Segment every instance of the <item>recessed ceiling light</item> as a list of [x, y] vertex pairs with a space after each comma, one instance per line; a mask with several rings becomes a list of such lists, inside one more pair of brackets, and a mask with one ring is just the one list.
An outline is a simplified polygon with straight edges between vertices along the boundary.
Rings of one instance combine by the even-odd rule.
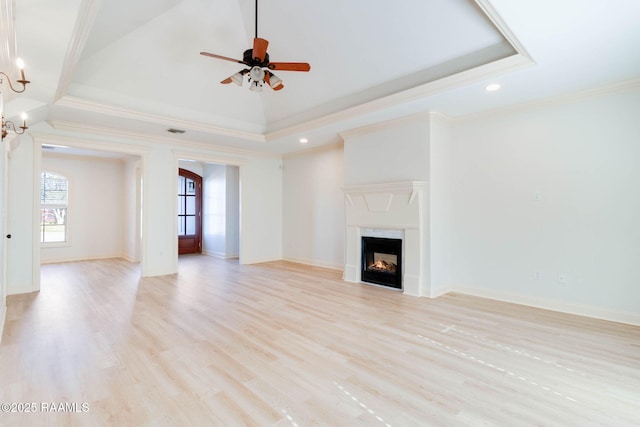
[[300, 138], [299, 141], [300, 143], [304, 144], [308, 143], [308, 139], [306, 138]]
[[501, 85], [497, 83], [493, 83], [486, 86], [485, 90], [489, 92], [498, 91], [501, 87]]

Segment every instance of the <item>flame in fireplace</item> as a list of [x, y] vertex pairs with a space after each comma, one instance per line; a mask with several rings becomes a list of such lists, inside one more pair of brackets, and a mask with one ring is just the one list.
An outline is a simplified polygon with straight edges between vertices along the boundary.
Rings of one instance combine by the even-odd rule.
[[387, 273], [395, 273], [397, 269], [397, 265], [393, 263], [385, 261], [386, 260], [378, 260], [373, 263], [369, 265], [368, 269], [370, 270]]

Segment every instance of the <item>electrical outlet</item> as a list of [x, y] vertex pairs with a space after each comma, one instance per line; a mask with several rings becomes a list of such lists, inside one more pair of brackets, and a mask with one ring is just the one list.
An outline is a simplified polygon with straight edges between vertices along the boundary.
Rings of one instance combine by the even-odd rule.
[[533, 276], [535, 281], [540, 281], [542, 278], [542, 272], [540, 271], [535, 271]]
[[568, 277], [566, 273], [558, 273], [558, 282], [562, 284], [567, 284], [568, 282]]

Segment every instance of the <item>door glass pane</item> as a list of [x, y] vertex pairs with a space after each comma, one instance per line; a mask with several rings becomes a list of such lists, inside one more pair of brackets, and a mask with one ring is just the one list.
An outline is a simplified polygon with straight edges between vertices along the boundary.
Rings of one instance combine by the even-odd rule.
[[178, 236], [185, 235], [185, 218], [184, 216], [180, 216], [179, 218], [178, 216]]
[[178, 214], [180, 215], [184, 215], [185, 213], [185, 196], [178, 196]]
[[179, 176], [179, 183], [178, 190], [178, 194], [185, 194], [185, 178], [181, 176]]
[[193, 180], [187, 178], [186, 181], [186, 194], [193, 195], [195, 195], [196, 194], [195, 183]]
[[186, 217], [186, 234], [189, 235], [195, 235], [195, 229], [196, 217], [194, 216], [190, 216]]
[[196, 197], [194, 196], [187, 196], [186, 199], [186, 214], [189, 215], [195, 215], [196, 213]]

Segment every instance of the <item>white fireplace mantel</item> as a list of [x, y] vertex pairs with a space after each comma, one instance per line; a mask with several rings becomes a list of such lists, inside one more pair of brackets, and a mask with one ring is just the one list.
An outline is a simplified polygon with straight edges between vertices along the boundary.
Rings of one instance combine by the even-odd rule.
[[403, 293], [416, 296], [431, 296], [429, 285], [429, 252], [428, 183], [423, 181], [397, 182], [348, 186], [343, 187], [346, 200], [346, 238], [344, 280], [357, 283], [361, 282], [361, 245], [363, 230], [369, 229], [390, 230], [400, 230], [403, 234]]

